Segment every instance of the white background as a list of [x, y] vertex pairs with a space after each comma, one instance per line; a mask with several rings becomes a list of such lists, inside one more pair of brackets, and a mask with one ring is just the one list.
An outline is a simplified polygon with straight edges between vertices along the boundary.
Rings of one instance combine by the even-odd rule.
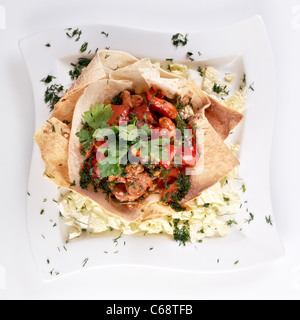
[[[0, 29], [0, 110], [1, 114], [0, 131], [1, 147], [0, 174], [0, 299], [201, 299], [298, 299], [300, 295], [300, 211], [299, 207], [300, 193], [299, 183], [300, 179], [299, 167], [300, 161], [300, 107], [299, 96], [300, 84], [299, 80], [300, 68], [300, 0], [212, 0], [208, 1], [192, 0], [126, 0], [50, 0], [0, 0], [0, 4], [6, 8], [6, 29]], [[285, 257], [270, 264], [258, 268], [226, 274], [200, 275], [163, 271], [144, 268], [115, 268], [87, 271], [49, 283], [43, 283], [40, 279], [31, 252], [27, 230], [25, 206], [28, 176], [33, 140], [34, 128], [32, 91], [26, 68], [18, 47], [18, 40], [29, 34], [55, 27], [65, 27], [87, 24], [111, 24], [174, 32], [183, 32], [197, 31], [241, 21], [259, 13], [264, 20], [269, 33], [275, 55], [279, 93], [277, 109], [277, 119], [274, 137], [271, 165], [272, 196], [274, 207], [274, 214], [286, 251]]]

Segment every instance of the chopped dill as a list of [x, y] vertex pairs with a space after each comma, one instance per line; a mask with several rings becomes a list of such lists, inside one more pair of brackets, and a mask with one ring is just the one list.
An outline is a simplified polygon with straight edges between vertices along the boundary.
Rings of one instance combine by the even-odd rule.
[[73, 70], [69, 71], [69, 74], [72, 80], [76, 80], [81, 74], [84, 68], [85, 68], [90, 64], [91, 60], [92, 59], [81, 57], [79, 57], [77, 63], [75, 64], [71, 63], [71, 67], [72, 65], [74, 68]]
[[173, 35], [172, 40], [174, 46], [179, 47], [180, 45], [183, 46], [187, 45], [188, 41], [188, 34], [185, 35], [185, 36], [180, 33], [176, 33], [178, 34]]
[[223, 94], [229, 95], [229, 91], [227, 90], [225, 89], [227, 89], [227, 85], [223, 86], [219, 84], [215, 83], [213, 87], [213, 92], [217, 93], [218, 94], [224, 93]]
[[204, 77], [204, 72], [202, 67], [199, 67], [197, 71], [198, 71], [201, 77]]
[[253, 220], [254, 222], [254, 215], [251, 213], [249, 213], [250, 217], [251, 218], [243, 220], [246, 221], [244, 222], [250, 224]]
[[270, 215], [268, 218], [267, 216], [265, 217], [266, 219], [267, 224], [271, 224], [269, 225], [273, 226], [273, 222]]
[[[75, 37], [77, 38], [75, 40], [77, 43], [80, 39], [82, 34], [82, 30], [78, 30], [80, 29], [78, 28], [74, 30], [72, 29], [74, 28], [68, 28], [65, 30], [69, 32], [66, 32], [66, 35], [71, 39]], [[71, 32], [72, 30], [72, 34]]]
[[42, 79], [41, 82], [43, 82], [47, 84], [51, 83], [53, 80], [54, 79], [56, 79], [56, 77], [51, 75], [48, 75], [48, 76]]
[[80, 51], [80, 52], [84, 53], [87, 49], [88, 47], [88, 43], [86, 42], [81, 46]]
[[105, 36], [107, 38], [109, 35], [110, 34], [103, 31], [100, 33]]
[[44, 95], [44, 99], [45, 103], [47, 103], [50, 108], [50, 111], [53, 111], [54, 108], [56, 104], [57, 104], [64, 94], [65, 89], [64, 88], [62, 85], [54, 84], [52, 85], [46, 89], [46, 91]]
[[178, 189], [174, 192], [167, 192], [165, 197], [161, 199], [164, 202], [172, 208], [173, 210], [177, 212], [186, 211], [186, 208], [181, 205], [180, 203], [188, 193], [191, 186], [190, 180], [190, 176], [185, 175], [185, 174], [186, 173], [182, 172], [175, 183], [177, 185]]
[[175, 219], [173, 220], [174, 228], [174, 240], [178, 242], [179, 242], [180, 247], [181, 245], [186, 246], [186, 241], [187, 243], [190, 239], [189, 225], [189, 221], [188, 220], [182, 221], [179, 219]]

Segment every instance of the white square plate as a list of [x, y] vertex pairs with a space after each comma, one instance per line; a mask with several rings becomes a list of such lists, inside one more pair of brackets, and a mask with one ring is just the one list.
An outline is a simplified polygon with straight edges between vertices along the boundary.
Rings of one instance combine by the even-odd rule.
[[[33, 89], [35, 108], [35, 127], [36, 131], [49, 117], [49, 111], [44, 102], [45, 84], [39, 81], [49, 74], [58, 77], [54, 81], [68, 88], [71, 82], [68, 72], [71, 68], [70, 63], [76, 63], [83, 42], [88, 42], [88, 51], [109, 47], [114, 50], [126, 51], [137, 57], [146, 57], [161, 61], [171, 57], [176, 61], [187, 61], [187, 52], [202, 52], [199, 62], [204, 63], [208, 61], [217, 68], [235, 72], [240, 78], [245, 71], [249, 81], [254, 82], [255, 92], [249, 93], [249, 107], [240, 130], [235, 134], [235, 138], [241, 144], [240, 167], [240, 175], [245, 182], [247, 189], [245, 196], [247, 203], [247, 210], [242, 218], [248, 219], [250, 211], [256, 218], [249, 224], [244, 222], [241, 231], [241, 226], [233, 226], [227, 238], [206, 239], [200, 244], [190, 244], [184, 247], [164, 236], [132, 236], [122, 237], [117, 243], [113, 241], [119, 234], [107, 233], [101, 236], [71, 241], [67, 245], [57, 205], [53, 200], [58, 198], [59, 192], [56, 186], [42, 177], [44, 166], [38, 147], [34, 145], [28, 189], [29, 193], [27, 207], [28, 229], [34, 256], [39, 270], [44, 280], [49, 280], [90, 268], [129, 265], [135, 265], [193, 272], [217, 272], [232, 271], [256, 266], [283, 257], [284, 251], [274, 221], [270, 196], [270, 154], [275, 116], [276, 98], [275, 76], [272, 53], [265, 27], [260, 17], [255, 17], [249, 20], [233, 25], [211, 30], [189, 34], [189, 41], [186, 47], [175, 48], [171, 41], [173, 34], [103, 25], [85, 26], [78, 28], [83, 31], [80, 41], [68, 38], [65, 30], [59, 29], [42, 32], [28, 37], [20, 41], [20, 47], [28, 67]], [[266, 222], [266, 217], [271, 217], [274, 226]], [[109, 33], [108, 38], [101, 32]], [[52, 47], [45, 47], [48, 42]]]

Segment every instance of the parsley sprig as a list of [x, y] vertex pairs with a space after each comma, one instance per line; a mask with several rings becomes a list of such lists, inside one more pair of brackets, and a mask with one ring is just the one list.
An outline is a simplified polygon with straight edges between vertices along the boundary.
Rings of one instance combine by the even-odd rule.
[[101, 172], [101, 178], [120, 175], [124, 172], [126, 166], [130, 163], [129, 154], [131, 149], [133, 148], [141, 153], [141, 157], [149, 162], [152, 159], [158, 162], [162, 160], [165, 161], [168, 159], [168, 149], [163, 147], [169, 143], [169, 140], [161, 138], [149, 140], [149, 136], [151, 135], [151, 131], [147, 124], [143, 125], [139, 130], [137, 126], [137, 117], [124, 126], [114, 126], [109, 128], [109, 131], [103, 130], [98, 130], [94, 133], [93, 137], [97, 139], [103, 139], [112, 135], [113, 137], [114, 147], [109, 143], [100, 151], [108, 156], [98, 164], [98, 168]]
[[84, 113], [83, 118], [85, 121], [83, 127], [80, 132], [76, 134], [80, 141], [82, 145], [82, 149], [83, 153], [90, 149], [93, 143], [94, 139], [93, 135], [96, 130], [108, 127], [107, 123], [113, 115], [113, 112], [110, 105], [105, 105], [101, 102], [91, 106], [89, 111]]

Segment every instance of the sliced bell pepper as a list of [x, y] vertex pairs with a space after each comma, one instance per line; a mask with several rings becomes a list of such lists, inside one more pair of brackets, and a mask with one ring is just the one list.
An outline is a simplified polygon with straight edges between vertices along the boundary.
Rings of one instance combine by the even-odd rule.
[[164, 168], [169, 169], [172, 167], [172, 163], [177, 151], [174, 145], [165, 145], [167, 146], [163, 146], [168, 149], [168, 160], [161, 160], [161, 164]]
[[174, 105], [167, 101], [159, 98], [155, 96], [152, 92], [153, 91], [149, 91], [147, 94], [147, 98], [150, 108], [154, 111], [160, 114], [173, 120], [175, 120], [177, 118], [178, 112]]
[[111, 105], [111, 107], [114, 113], [110, 120], [109, 119], [108, 125], [112, 126], [114, 124], [118, 125], [120, 122], [129, 120], [130, 108], [130, 107], [122, 105]]

